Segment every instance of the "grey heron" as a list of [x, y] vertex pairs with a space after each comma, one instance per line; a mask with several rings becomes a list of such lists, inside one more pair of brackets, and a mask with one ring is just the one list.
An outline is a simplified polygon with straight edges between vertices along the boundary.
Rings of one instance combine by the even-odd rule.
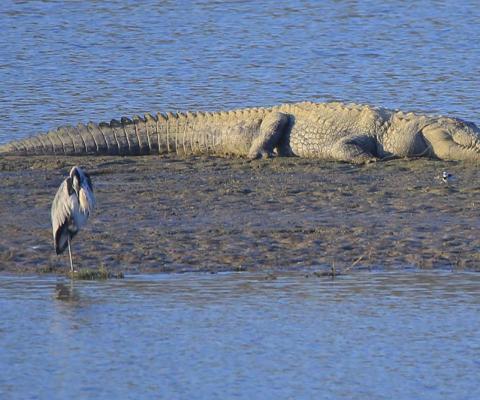
[[95, 199], [92, 184], [89, 175], [78, 166], [74, 166], [70, 171], [69, 175], [61, 184], [54, 198], [51, 209], [51, 217], [53, 232], [54, 243], [56, 254], [61, 254], [68, 247], [70, 259], [71, 272], [74, 273], [71, 250], [71, 240], [86, 223], [90, 214], [95, 206]]

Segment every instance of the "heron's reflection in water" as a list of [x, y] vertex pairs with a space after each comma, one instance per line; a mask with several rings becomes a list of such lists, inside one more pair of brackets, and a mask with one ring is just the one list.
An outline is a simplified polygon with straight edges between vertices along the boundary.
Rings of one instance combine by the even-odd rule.
[[57, 282], [55, 286], [54, 295], [57, 300], [69, 302], [77, 302], [80, 298], [78, 290], [75, 288], [73, 279], [71, 279], [70, 282]]

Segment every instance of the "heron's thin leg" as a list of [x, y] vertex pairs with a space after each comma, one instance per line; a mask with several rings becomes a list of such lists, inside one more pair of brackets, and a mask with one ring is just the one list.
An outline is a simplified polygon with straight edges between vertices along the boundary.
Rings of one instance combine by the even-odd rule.
[[70, 238], [69, 236], [67, 240], [68, 242], [68, 247], [70, 259], [71, 269], [71, 274], [73, 274], [74, 270], [73, 266], [71, 250], [70, 239]]

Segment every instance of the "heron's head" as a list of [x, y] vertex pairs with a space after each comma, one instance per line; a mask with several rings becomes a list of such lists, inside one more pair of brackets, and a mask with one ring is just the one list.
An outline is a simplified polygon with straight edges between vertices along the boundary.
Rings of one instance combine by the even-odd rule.
[[84, 173], [80, 167], [76, 166], [73, 166], [70, 172], [70, 177], [72, 181], [72, 187], [74, 191], [78, 194], [80, 190], [82, 181], [84, 178]]

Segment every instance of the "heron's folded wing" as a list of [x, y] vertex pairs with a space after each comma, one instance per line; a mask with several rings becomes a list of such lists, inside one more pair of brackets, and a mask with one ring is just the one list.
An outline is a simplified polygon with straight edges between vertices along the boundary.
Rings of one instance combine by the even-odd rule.
[[68, 178], [63, 181], [58, 190], [53, 201], [51, 209], [51, 216], [53, 233], [54, 239], [57, 232], [71, 217], [74, 211], [75, 204], [75, 200], [76, 196], [70, 193], [71, 184], [71, 180], [72, 179]]

